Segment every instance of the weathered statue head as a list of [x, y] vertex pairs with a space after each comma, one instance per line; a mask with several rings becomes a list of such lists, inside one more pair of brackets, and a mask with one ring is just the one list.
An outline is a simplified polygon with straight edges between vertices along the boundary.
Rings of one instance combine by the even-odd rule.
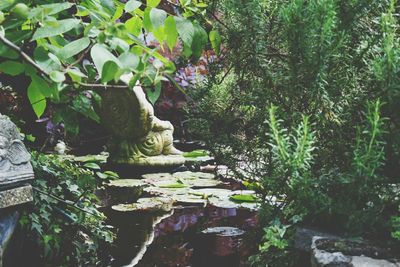
[[0, 114], [0, 187], [11, 184], [21, 182], [27, 180], [33, 179], [33, 171], [32, 167], [30, 163], [30, 155], [26, 149], [21, 139], [20, 133], [15, 125], [11, 121], [9, 118]]

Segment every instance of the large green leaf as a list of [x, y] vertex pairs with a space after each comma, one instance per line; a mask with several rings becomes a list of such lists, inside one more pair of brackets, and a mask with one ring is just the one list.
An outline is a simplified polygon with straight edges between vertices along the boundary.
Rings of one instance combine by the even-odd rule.
[[6, 61], [0, 64], [0, 73], [4, 73], [9, 75], [14, 76], [21, 74], [25, 69], [25, 65], [21, 63], [14, 61]]
[[150, 19], [153, 26], [153, 27], [157, 29], [158, 28], [162, 26], [163, 26], [167, 16], [167, 13], [163, 10], [155, 8], [152, 8], [150, 12]]
[[50, 86], [48, 82], [47, 82], [41, 77], [33, 73], [34, 74], [30, 74], [30, 76], [32, 80], [32, 82], [44, 97], [48, 97], [55, 96], [59, 92], [52, 86]]
[[52, 80], [57, 83], [61, 83], [61, 82], [65, 81], [65, 74], [59, 71], [52, 71], [49, 75]]
[[121, 54], [118, 59], [119, 59], [124, 69], [127, 69], [132, 71], [136, 69], [140, 62], [140, 57], [130, 52], [126, 52], [122, 54]]
[[156, 101], [157, 101], [161, 94], [161, 81], [154, 86], [154, 89], [149, 89], [149, 87], [146, 91], [147, 97], [150, 102], [154, 105]]
[[160, 4], [161, 0], [147, 0], [147, 6], [152, 7], [156, 7]]
[[151, 8], [147, 7], [144, 12], [143, 19], [143, 25], [145, 29], [147, 32], [151, 32], [153, 29], [153, 25], [152, 25], [150, 16]]
[[63, 2], [65, 3], [58, 3], [41, 5], [40, 8], [42, 8], [44, 12], [44, 14], [51, 15], [57, 14], [58, 13], [64, 10], [71, 8], [73, 5], [74, 4], [67, 2]]
[[116, 8], [114, 4], [113, 0], [100, 0], [101, 6], [102, 8], [103, 6], [103, 10], [105, 10], [109, 15], [113, 16], [115, 14], [116, 10]]
[[59, 50], [58, 54], [57, 54], [60, 59], [67, 59], [76, 55], [85, 49], [90, 45], [90, 39], [86, 37], [79, 39], [72, 42], [68, 44], [61, 49]]
[[180, 37], [185, 44], [190, 47], [192, 44], [195, 33], [195, 29], [191, 21], [189, 21], [189, 20], [177, 17], [175, 17], [176, 27]]
[[8, 48], [7, 46], [0, 42], [0, 57], [5, 58], [11, 59], [15, 59], [19, 58], [19, 54], [15, 51]]
[[102, 73], [104, 64], [108, 61], [113, 61], [117, 66], [121, 65], [119, 61], [104, 45], [100, 44], [96, 44], [92, 47], [91, 52], [91, 56], [98, 72], [101, 78], [102, 77], [103, 77]]
[[69, 31], [76, 27], [80, 24], [80, 20], [69, 18], [71, 19], [67, 19], [56, 21], [57, 22], [52, 22], [52, 26], [47, 26], [37, 29], [32, 38], [32, 40], [35, 40], [59, 35]]
[[137, 16], [131, 18], [125, 22], [126, 30], [127, 28], [128, 32], [136, 36], [138, 36], [140, 35], [142, 30], [143, 24], [142, 20]]
[[28, 98], [37, 117], [40, 118], [43, 114], [46, 108], [46, 100], [45, 96], [41, 93], [40, 86], [41, 85], [37, 83], [35, 79], [33, 79], [27, 90], [27, 92]]
[[220, 49], [222, 41], [221, 37], [218, 31], [214, 30], [212, 30], [209, 34], [209, 38], [213, 49], [216, 53], [218, 55], [220, 53]]
[[125, 10], [126, 12], [130, 12], [134, 11], [142, 5], [143, 4], [139, 1], [133, 0], [131, 0], [127, 2], [125, 6]]
[[113, 61], [108, 61], [104, 63], [101, 76], [101, 81], [102, 83], [106, 83], [114, 79], [117, 74], [117, 73], [119, 70], [119, 66]]
[[40, 46], [35, 49], [34, 54], [34, 59], [39, 66], [47, 73], [49, 73], [54, 70], [60, 70], [61, 68], [61, 63], [57, 57], [53, 54], [48, 51], [44, 48], [44, 47]]
[[193, 56], [196, 60], [200, 58], [204, 49], [206, 44], [207, 44], [208, 39], [208, 35], [206, 31], [197, 23], [195, 23], [194, 26], [195, 31], [194, 38], [195, 41], [193, 42], [191, 47]]
[[177, 43], [178, 33], [176, 26], [176, 23], [173, 16], [168, 16], [168, 17], [165, 21], [165, 31], [164, 29], [166, 36], [166, 42], [168, 46], [171, 50], [175, 47], [176, 43]]

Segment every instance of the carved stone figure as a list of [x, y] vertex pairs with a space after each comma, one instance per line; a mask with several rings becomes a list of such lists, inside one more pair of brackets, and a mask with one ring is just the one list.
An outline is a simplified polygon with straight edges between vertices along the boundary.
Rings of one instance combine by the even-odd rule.
[[21, 136], [16, 126], [11, 121], [9, 118], [0, 114], [0, 188], [7, 186], [7, 187], [22, 182], [33, 179], [34, 176], [32, 167], [30, 163], [30, 155], [26, 149], [21, 139]]
[[171, 123], [167, 121], [162, 121], [155, 116], [153, 107], [147, 99], [143, 89], [137, 85], [132, 90], [122, 89], [108, 89], [102, 93], [102, 100], [101, 107], [99, 111], [102, 123], [113, 135], [113, 139], [109, 148], [110, 156], [110, 160], [115, 163], [136, 165], [143, 166], [159, 166], [178, 165], [184, 163], [184, 158], [179, 155], [183, 153], [173, 146], [173, 133], [174, 129]]
[[17, 128], [9, 118], [0, 114], [0, 266], [2, 266], [4, 257], [7, 253], [8, 247], [14, 231], [18, 225], [19, 215], [18, 210], [10, 208], [11, 207], [33, 201], [32, 187], [24, 182], [34, 178], [33, 169], [30, 163], [30, 156], [23, 143]]

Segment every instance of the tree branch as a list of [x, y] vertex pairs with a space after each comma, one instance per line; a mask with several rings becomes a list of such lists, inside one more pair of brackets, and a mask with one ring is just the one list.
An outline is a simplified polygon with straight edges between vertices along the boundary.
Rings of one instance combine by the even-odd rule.
[[19, 53], [22, 58], [28, 63], [31, 65], [41, 73], [41, 75], [46, 75], [44, 76], [48, 77], [48, 75], [36, 62], [19, 47], [17, 46], [9, 40], [0, 34], [0, 41], [2, 42], [11, 49]]
[[[6, 46], [15, 51], [22, 57], [24, 61], [31, 65], [43, 76], [51, 80], [48, 73], [41, 68], [34, 60], [19, 47], [6, 38], [4, 36], [0, 35], [0, 41], [4, 43]], [[129, 89], [129, 85], [113, 85], [95, 84], [79, 82], [74, 82], [70, 80], [63, 82], [70, 85], [76, 85], [76, 84], [82, 87], [94, 89]]]

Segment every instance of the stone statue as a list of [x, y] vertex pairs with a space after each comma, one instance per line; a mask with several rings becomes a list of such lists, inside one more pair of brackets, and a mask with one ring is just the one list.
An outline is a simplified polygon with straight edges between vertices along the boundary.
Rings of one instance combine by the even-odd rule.
[[33, 201], [32, 186], [25, 183], [34, 178], [33, 169], [30, 163], [30, 155], [23, 144], [21, 136], [16, 127], [9, 118], [0, 114], [0, 267], [2, 266], [5, 255], [8, 255], [7, 250], [14, 231], [17, 227], [19, 218], [19, 210], [12, 208], [18, 205]]
[[16, 126], [11, 121], [9, 118], [0, 114], [0, 188], [3, 187], [33, 179], [34, 176], [32, 167], [30, 163], [30, 155], [23, 144], [21, 136]]
[[173, 145], [173, 133], [174, 129], [171, 123], [167, 121], [162, 121], [155, 116], [153, 107], [147, 99], [145, 94], [141, 86], [137, 85], [132, 90], [123, 89], [108, 89], [101, 93], [102, 101], [99, 111], [102, 123], [113, 134], [113, 139], [109, 147], [110, 159], [113, 163], [137, 165], [142, 166], [160, 166], [179, 165], [185, 162], [184, 158], [181, 156], [182, 152], [176, 149]]

